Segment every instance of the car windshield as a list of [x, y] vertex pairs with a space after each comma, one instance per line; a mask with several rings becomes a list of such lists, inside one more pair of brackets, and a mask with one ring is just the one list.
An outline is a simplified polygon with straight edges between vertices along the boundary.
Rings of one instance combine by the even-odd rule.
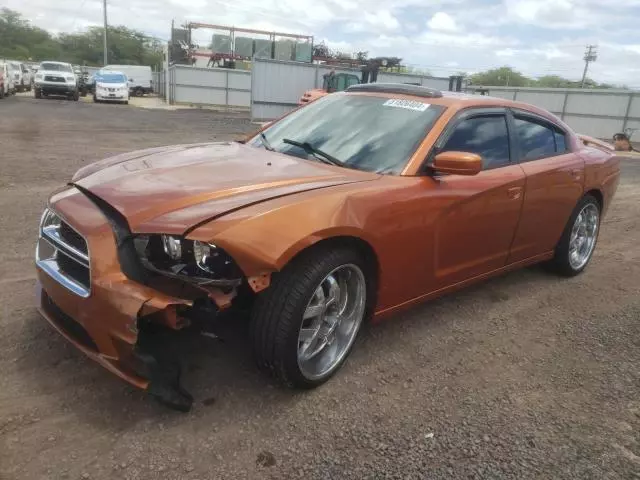
[[41, 69], [45, 71], [54, 71], [67, 72], [72, 73], [72, 68], [68, 65], [61, 64], [55, 63], [46, 63], [46, 62], [41, 64]]
[[[385, 174], [399, 174], [442, 111], [443, 107], [429, 104], [427, 99], [405, 100], [376, 96], [333, 94], [315, 101], [285, 117], [263, 131], [266, 141], [259, 134], [247, 143], [256, 146], [264, 146], [279, 152], [309, 159], [316, 158], [320, 161], [328, 156], [338, 160], [345, 167]], [[306, 149], [300, 146], [305, 143]]]
[[95, 76], [96, 82], [107, 83], [126, 83], [126, 77], [122, 74], [100, 74]]

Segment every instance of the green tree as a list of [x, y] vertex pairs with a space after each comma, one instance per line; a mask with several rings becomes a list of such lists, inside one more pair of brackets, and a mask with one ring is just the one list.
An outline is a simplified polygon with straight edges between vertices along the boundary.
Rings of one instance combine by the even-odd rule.
[[529, 85], [531, 81], [530, 79], [519, 72], [507, 66], [502, 67], [471, 75], [470, 79], [472, 85], [491, 86], [513, 86], [520, 87]]
[[[21, 60], [58, 60], [78, 64], [101, 66], [103, 62], [103, 27], [91, 27], [80, 33], [62, 33], [55, 37], [42, 29], [31, 26], [19, 13], [3, 7], [0, 11], [0, 58], [4, 57]], [[140, 32], [121, 26], [108, 27], [108, 63], [160, 66], [163, 58], [162, 45], [158, 40], [149, 37]]]

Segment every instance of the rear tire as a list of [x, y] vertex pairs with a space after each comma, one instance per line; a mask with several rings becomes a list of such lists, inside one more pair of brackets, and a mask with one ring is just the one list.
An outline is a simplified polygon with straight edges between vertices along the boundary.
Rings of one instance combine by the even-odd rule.
[[361, 326], [368, 315], [375, 291], [371, 287], [374, 282], [369, 280], [370, 270], [360, 254], [351, 248], [339, 247], [331, 249], [315, 249], [296, 258], [279, 273], [273, 275], [271, 286], [259, 294], [252, 310], [250, 333], [255, 358], [259, 368], [289, 387], [309, 389], [319, 386], [333, 376], [347, 359]]
[[551, 268], [561, 275], [571, 277], [580, 274], [589, 264], [596, 246], [600, 227], [600, 220], [601, 206], [593, 195], [585, 195], [578, 203], [571, 215], [560, 240], [556, 246], [554, 258], [550, 262]]

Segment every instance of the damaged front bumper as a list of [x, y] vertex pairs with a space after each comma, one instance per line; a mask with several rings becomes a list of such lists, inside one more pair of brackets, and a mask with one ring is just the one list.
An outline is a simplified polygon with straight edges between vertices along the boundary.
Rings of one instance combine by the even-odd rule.
[[121, 268], [122, 255], [118, 251], [120, 242], [112, 227], [112, 222], [94, 202], [75, 188], [52, 197], [52, 211], [60, 219], [51, 230], [41, 227], [36, 254], [38, 310], [57, 331], [89, 357], [132, 385], [146, 391], [168, 406], [183, 411], [189, 411], [194, 399], [180, 386], [180, 364], [173, 347], [177, 335], [204, 315], [208, 322], [214, 320], [221, 304], [224, 309], [229, 305], [229, 296], [213, 290], [209, 295], [182, 289], [172, 292], [170, 288], [159, 290], [130, 279]]

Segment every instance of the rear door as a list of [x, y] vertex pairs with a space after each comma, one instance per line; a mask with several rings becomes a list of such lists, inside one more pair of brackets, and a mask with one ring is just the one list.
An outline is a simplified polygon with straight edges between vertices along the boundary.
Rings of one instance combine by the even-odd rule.
[[554, 249], [576, 204], [583, 194], [584, 184], [584, 161], [576, 154], [570, 151], [566, 134], [562, 127], [549, 120], [524, 110], [512, 109], [509, 115], [509, 120], [516, 135], [515, 153], [526, 176], [523, 210], [509, 258], [509, 264], [550, 252]]
[[479, 154], [483, 160], [483, 170], [475, 176], [449, 175], [437, 175], [440, 202], [449, 203], [435, 222], [435, 284], [441, 288], [505, 267], [520, 216], [525, 182], [525, 176], [521, 167], [517, 163], [510, 148], [512, 137], [505, 109], [499, 108], [465, 110], [456, 118], [436, 147], [435, 153], [447, 151], [461, 151]]

